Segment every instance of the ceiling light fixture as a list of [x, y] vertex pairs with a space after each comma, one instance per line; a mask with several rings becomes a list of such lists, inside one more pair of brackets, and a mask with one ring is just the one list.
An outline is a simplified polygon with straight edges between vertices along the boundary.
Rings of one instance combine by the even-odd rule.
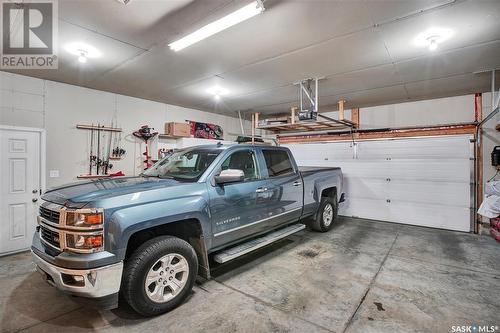
[[421, 33], [416, 36], [413, 42], [416, 46], [421, 47], [427, 47], [431, 51], [435, 51], [438, 47], [438, 45], [444, 42], [449, 39], [453, 35], [453, 31], [451, 29], [432, 27]]
[[225, 16], [220, 19], [206, 25], [192, 33], [176, 41], [167, 45], [174, 51], [179, 51], [187, 47], [211, 36], [219, 32], [237, 24], [261, 13], [265, 10], [261, 0], [257, 0]]
[[218, 86], [215, 86], [207, 90], [208, 93], [214, 96], [214, 99], [217, 101], [221, 99], [221, 96], [226, 95], [230, 92], [226, 89], [222, 87]]
[[81, 63], [86, 63], [89, 58], [93, 59], [94, 58], [98, 58], [102, 56], [102, 53], [96, 48], [88, 44], [81, 42], [74, 42], [65, 45], [65, 50], [69, 53], [74, 55], [78, 57], [78, 61]]
[[439, 37], [435, 36], [432, 36], [428, 38], [428, 48], [430, 51], [434, 51], [436, 50], [438, 46], [437, 39]]
[[86, 54], [87, 52], [83, 50], [81, 50], [80, 55], [79, 57], [78, 55], [78, 61], [81, 63], [85, 63], [87, 62], [87, 58]]

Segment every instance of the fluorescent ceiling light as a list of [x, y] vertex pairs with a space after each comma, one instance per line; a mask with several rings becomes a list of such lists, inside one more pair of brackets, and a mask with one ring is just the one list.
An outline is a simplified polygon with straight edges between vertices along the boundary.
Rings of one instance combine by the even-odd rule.
[[423, 47], [427, 47], [431, 51], [435, 51], [440, 43], [442, 43], [452, 37], [453, 33], [451, 29], [432, 27], [421, 33], [417, 35], [413, 41], [416, 46]]
[[69, 53], [79, 57], [79, 60], [83, 55], [83, 57], [88, 58], [97, 58], [102, 56], [102, 53], [96, 48], [91, 45], [81, 42], [74, 42], [72, 43], [66, 44], [64, 48]]
[[169, 44], [168, 45], [172, 50], [177, 51], [181, 50], [204, 39], [241, 22], [246, 20], [263, 12], [264, 8], [261, 1], [255, 1], [227, 15], [220, 19], [206, 25], [192, 33], [176, 41]]

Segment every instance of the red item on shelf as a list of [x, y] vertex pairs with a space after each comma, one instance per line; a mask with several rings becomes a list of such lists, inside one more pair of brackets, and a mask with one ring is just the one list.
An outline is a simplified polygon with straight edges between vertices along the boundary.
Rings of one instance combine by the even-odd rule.
[[495, 228], [490, 228], [490, 233], [492, 237], [496, 239], [496, 240], [500, 242], [500, 231]]
[[125, 176], [125, 175], [122, 171], [118, 171], [118, 172], [110, 174], [109, 173], [109, 177]]
[[490, 228], [494, 228], [498, 230], [500, 230], [500, 218], [492, 218], [494, 219], [490, 219]]

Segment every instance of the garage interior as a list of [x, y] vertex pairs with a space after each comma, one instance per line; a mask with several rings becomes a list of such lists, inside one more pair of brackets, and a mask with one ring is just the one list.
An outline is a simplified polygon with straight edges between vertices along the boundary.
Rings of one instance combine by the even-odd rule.
[[[500, 195], [498, 182], [500, 133], [500, 0], [362, 0], [356, 1], [250, 0], [61, 0], [53, 3], [53, 52], [58, 66], [35, 68], [4, 62], [5, 40], [0, 71], [0, 327], [2, 332], [107, 331], [234, 332], [500, 332]], [[331, 230], [325, 233], [303, 230], [226, 263], [211, 266], [211, 279], [198, 278], [192, 292], [180, 306], [160, 316], [143, 318], [121, 301], [118, 309], [102, 310], [83, 305], [46, 283], [35, 270], [30, 252], [42, 195], [48, 189], [75, 182], [100, 182], [112, 177], [137, 176], [162, 157], [183, 149], [207, 144], [238, 145], [237, 140], [258, 146], [277, 145], [290, 149], [298, 166], [341, 167], [345, 197]], [[262, 6], [253, 16], [201, 38], [181, 39], [245, 7]], [[23, 29], [20, 12], [9, 11], [11, 25]], [[5, 21], [6, 7], [14, 1], [1, 1]]]

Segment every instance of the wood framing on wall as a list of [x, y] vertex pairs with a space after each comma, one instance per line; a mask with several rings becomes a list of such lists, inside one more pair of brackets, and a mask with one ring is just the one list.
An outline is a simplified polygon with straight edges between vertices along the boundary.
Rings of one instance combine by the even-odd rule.
[[474, 123], [466, 123], [464, 124], [459, 124], [441, 125], [421, 127], [413, 127], [385, 129], [365, 130], [358, 130], [355, 132], [344, 132], [325, 134], [317, 134], [294, 136], [278, 136], [279, 143], [296, 143], [351, 140], [365, 140], [391, 138], [409, 137], [430, 136], [466, 134], [475, 134], [476, 124]]
[[[482, 131], [480, 130], [475, 134], [479, 136], [474, 138], [478, 144], [475, 145], [475, 173], [476, 177], [475, 182], [477, 184], [476, 193], [476, 210], [480, 206], [483, 200], [483, 156], [482, 152], [483, 148], [482, 141]], [[474, 100], [474, 118], [477, 123], [481, 122], [482, 118], [482, 93], [476, 93]], [[479, 225], [480, 224], [476, 223], [474, 232], [479, 233]], [[478, 214], [476, 217], [476, 221], [480, 221], [481, 218]]]

